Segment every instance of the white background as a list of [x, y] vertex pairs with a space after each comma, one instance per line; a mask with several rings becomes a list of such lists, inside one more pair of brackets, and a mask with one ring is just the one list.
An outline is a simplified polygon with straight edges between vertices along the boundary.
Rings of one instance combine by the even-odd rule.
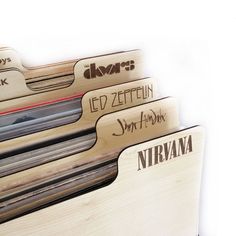
[[174, 1], [169, 0], [143, 1], [110, 1], [69, 1], [11, 1], [0, 1], [0, 43], [14, 48], [21, 54], [25, 65], [37, 65], [120, 50], [140, 48], [144, 51], [146, 66], [146, 75], [157, 78], [163, 96], [170, 95], [178, 98], [180, 106], [182, 125], [202, 124], [206, 129], [207, 135], [201, 198], [200, 236], [236, 236], [235, 220], [236, 200], [235, 192], [236, 184], [236, 155], [234, 141], [235, 123], [235, 115], [236, 45], [236, 9], [233, 1], [184, 0]]

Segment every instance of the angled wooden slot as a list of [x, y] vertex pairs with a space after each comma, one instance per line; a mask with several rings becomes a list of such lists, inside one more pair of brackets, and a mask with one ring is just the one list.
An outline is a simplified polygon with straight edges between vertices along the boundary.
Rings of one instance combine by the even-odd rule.
[[[32, 88], [32, 84], [39, 83], [43, 84], [49, 82], [53, 79], [46, 79], [44, 75], [52, 74], [55, 78], [59, 77], [65, 80], [64, 75], [57, 75], [58, 67], [60, 67], [61, 73], [68, 70], [63, 67], [67, 64], [65, 63], [50, 65], [35, 69], [30, 69], [28, 70], [21, 65], [20, 60], [15, 54], [14, 50], [6, 51], [2, 50], [2, 58], [12, 58], [8, 68], [4, 67], [0, 73], [0, 80], [3, 83], [0, 87], [0, 99], [1, 103], [0, 114], [5, 114], [53, 103], [64, 100], [69, 100], [76, 97], [80, 97], [86, 92], [95, 89], [100, 88], [138, 79], [143, 77], [141, 54], [139, 50], [127, 51], [80, 59], [73, 63], [73, 70], [70, 72], [73, 77], [73, 81], [67, 86], [58, 87], [50, 85], [46, 85], [40, 89], [36, 87]], [[26, 79], [26, 75], [31, 75], [36, 74], [35, 79]]]
[[1, 236], [14, 235], [20, 236], [33, 235], [100, 235], [104, 236], [109, 235], [131, 235], [129, 236], [157, 235], [174, 236], [172, 235], [190, 236], [194, 236], [198, 235], [198, 227], [199, 195], [200, 187], [204, 132], [201, 127], [196, 126], [172, 133], [144, 142], [131, 146], [120, 153], [118, 163], [118, 175], [114, 182], [107, 186], [102, 188], [32, 213], [0, 225]]
[[[179, 126], [179, 122], [177, 108], [175, 99], [171, 98], [166, 98], [155, 101], [106, 115], [100, 118], [96, 126], [97, 138], [96, 142], [92, 148], [86, 151], [26, 170], [0, 178], [0, 220], [4, 221], [11, 218], [74, 193], [83, 191], [98, 184], [112, 180], [116, 174], [116, 162], [118, 154], [124, 147], [162, 135], [172, 130], [176, 130]], [[101, 171], [98, 169], [104, 166], [109, 166]]]
[[0, 143], [0, 157], [3, 158], [8, 157], [15, 153], [20, 149], [26, 149], [29, 147], [33, 148], [34, 145], [38, 145], [42, 143], [52, 142], [56, 143], [56, 140], [67, 137], [71, 140], [71, 135], [79, 137], [81, 132], [89, 131], [94, 128], [97, 121], [102, 115], [115, 111], [145, 103], [156, 99], [160, 96], [157, 87], [156, 80], [151, 78], [146, 78], [131, 82], [128, 82], [114, 86], [110, 86], [85, 93], [82, 98], [81, 104], [82, 112], [80, 119], [76, 122], [59, 127], [28, 135], [5, 141]]

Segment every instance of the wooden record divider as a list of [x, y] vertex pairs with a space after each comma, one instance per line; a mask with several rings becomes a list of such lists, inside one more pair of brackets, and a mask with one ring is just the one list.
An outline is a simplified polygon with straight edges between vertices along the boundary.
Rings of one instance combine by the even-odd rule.
[[[96, 126], [97, 140], [94, 146], [89, 150], [58, 160], [26, 170], [7, 176], [0, 178], [0, 199], [1, 203], [0, 218], [2, 222], [23, 213], [54, 201], [63, 196], [87, 189], [103, 181], [112, 180], [116, 176], [115, 165], [111, 165], [108, 174], [104, 168], [106, 178], [104, 180], [102, 171], [96, 171], [97, 168], [109, 164], [117, 160], [118, 153], [125, 147], [162, 135], [172, 130], [176, 130], [179, 126], [178, 110], [175, 99], [171, 98], [166, 98], [106, 115], [100, 118]], [[65, 183], [70, 177], [80, 177], [80, 185], [73, 185], [72, 188], [63, 188], [58, 190], [58, 183]], [[90, 171], [96, 172], [95, 177], [88, 181], [86, 180], [86, 176], [90, 175]], [[96, 181], [96, 174], [100, 175]]]
[[[0, 72], [6, 70], [16, 69], [20, 71], [24, 74], [26, 82], [27, 84], [35, 83], [29, 87], [35, 90], [44, 88], [37, 87], [37, 82], [43, 84], [43, 81], [52, 79], [52, 80], [57, 81], [61, 83], [64, 81], [64, 86], [72, 84], [74, 78], [73, 73], [74, 75], [73, 69], [78, 60], [72, 60], [61, 62], [44, 65], [39, 66], [35, 67], [27, 67], [22, 64], [21, 59], [18, 53], [14, 49], [7, 47], [0, 47]], [[55, 87], [63, 87], [63, 85], [57, 84], [54, 81]], [[114, 53], [120, 53], [119, 51]], [[51, 82], [53, 85], [53, 81]]]
[[[95, 125], [100, 116], [105, 114], [141, 104], [157, 99], [159, 96], [156, 80], [151, 78], [145, 78], [145, 79], [129, 82], [119, 85], [109, 87], [88, 92], [82, 97], [82, 115], [79, 120], [75, 123], [63, 126], [53, 129], [5, 141], [0, 143], [1, 154], [0, 165], [0, 177], [38, 165], [83, 151], [91, 147], [94, 143], [96, 139]], [[12, 154], [21, 148], [26, 149], [28, 146], [29, 151], [20, 152], [18, 155]], [[57, 143], [58, 138], [61, 138], [66, 135], [66, 140]], [[45, 144], [38, 148], [39, 143], [50, 141], [50, 144]], [[37, 149], [33, 150], [32, 145], [37, 145]], [[72, 140], [71, 135], [75, 133], [75, 134]]]
[[2, 156], [6, 153], [14, 151], [23, 148], [29, 147], [57, 139], [91, 129], [95, 127], [97, 121], [102, 115], [127, 108], [131, 107], [151, 101], [156, 100], [160, 95], [158, 89], [156, 80], [152, 78], [146, 78], [113, 86], [107, 86], [107, 87], [91, 91], [84, 94], [81, 101], [82, 114], [79, 120], [73, 123], [64, 125], [59, 127], [20, 137], [2, 142], [0, 142], [0, 156]]
[[[74, 80], [73, 73], [73, 68], [76, 63], [79, 60], [73, 60], [56, 63], [50, 64], [34, 67], [27, 67], [22, 64], [21, 59], [19, 55], [14, 49], [7, 47], [4, 47], [0, 48], [0, 71], [13, 69], [13, 68], [17, 69], [23, 73], [25, 77], [26, 81], [26, 83], [33, 83], [38, 84], [35, 82], [41, 82], [41, 84], [43, 80], [47, 80], [51, 79], [55, 81], [57, 81], [61, 83], [64, 81], [64, 85], [70, 85], [73, 81]], [[55, 86], [60, 87], [64, 86], [63, 85], [58, 84], [56, 85], [54, 81]], [[33, 86], [32, 89], [37, 91], [37, 87]]]
[[[143, 77], [143, 73], [141, 53], [140, 50], [126, 51], [86, 58], [74, 61], [48, 65], [42, 67], [29, 69], [22, 66], [21, 61], [14, 50], [7, 48], [3, 48], [0, 51], [0, 80], [1, 84], [0, 89], [0, 99], [1, 105], [0, 110], [0, 114], [6, 114], [20, 110], [28, 109], [35, 107], [57, 102], [61, 100], [68, 100], [76, 97], [80, 97], [86, 92], [91, 90], [135, 80], [139, 79]], [[10, 58], [9, 62], [2, 60], [6, 60]]]
[[[107, 186], [91, 192], [32, 213], [0, 225], [0, 231], [2, 236], [53, 235], [91, 235], [106, 236], [114, 235], [119, 236], [128, 235], [132, 236], [155, 235], [160, 235], [171, 236], [175, 235], [188, 236], [198, 236], [199, 194], [200, 188], [204, 133], [201, 127], [197, 126], [167, 134], [161, 137], [130, 146], [120, 152], [118, 160], [118, 174], [114, 182]], [[108, 141], [109, 140], [104, 140], [104, 144]]]

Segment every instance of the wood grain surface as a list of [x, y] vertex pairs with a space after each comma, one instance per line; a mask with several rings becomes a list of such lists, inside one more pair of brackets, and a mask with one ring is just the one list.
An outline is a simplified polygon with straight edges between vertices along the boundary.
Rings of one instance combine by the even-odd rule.
[[[1, 235], [15, 235], [19, 236], [24, 235], [90, 235], [106, 236], [115, 235], [119, 236], [128, 235], [134, 236], [153, 235], [163, 235], [168, 236], [179, 235], [183, 236], [198, 235], [198, 226], [199, 194], [201, 178], [202, 155], [203, 149], [203, 134], [202, 129], [198, 127], [194, 127], [135, 145], [126, 149], [120, 154], [118, 164], [118, 175], [115, 181], [108, 186], [43, 209], [0, 225], [0, 229]], [[192, 139], [192, 149], [174, 158], [167, 159], [157, 164], [138, 170], [138, 153], [150, 149], [169, 143], [178, 142], [178, 140], [190, 136]]]
[[[22, 148], [26, 148], [33, 145], [37, 145], [40, 143], [60, 138], [80, 132], [87, 129], [94, 128], [97, 121], [102, 115], [107, 114], [111, 112], [116, 111], [148, 102], [157, 99], [159, 96], [156, 80], [151, 78], [147, 78], [145, 79], [139, 80], [118, 85], [114, 86], [109, 86], [105, 88], [95, 90], [88, 92], [82, 97], [81, 104], [82, 115], [79, 120], [73, 123], [65, 125], [52, 129], [47, 130], [29, 135], [24, 136], [10, 140], [5, 141], [0, 143], [0, 154], [2, 155], [10, 151], [14, 151]], [[146, 95], [139, 97], [136, 92], [138, 88], [147, 88], [145, 87], [152, 88], [152, 92], [146, 94]], [[103, 97], [107, 98], [105, 106], [100, 106], [100, 98], [105, 98]], [[94, 103], [97, 108], [96, 111], [91, 110], [91, 104], [94, 98], [96, 99]], [[118, 93], [122, 94], [119, 99]], [[113, 104], [115, 100], [116, 104]], [[135, 92], [130, 92], [133, 90]]]
[[[115, 150], [119, 150], [125, 146], [130, 145], [143, 140], [155, 137], [173, 129], [177, 129], [179, 125], [179, 119], [176, 104], [176, 100], [172, 98], [165, 98], [152, 102], [109, 114], [100, 118], [96, 127], [97, 135], [97, 140], [95, 145], [90, 150], [48, 163], [14, 174], [0, 178], [0, 199], [13, 194], [19, 190], [28, 188], [38, 182], [45, 180], [49, 180], [54, 176], [60, 176], [61, 174], [70, 172], [76, 167], [95, 162], [106, 160], [106, 153]], [[134, 122], [140, 122], [143, 113], [148, 116], [153, 114], [153, 110], [156, 117], [161, 113], [165, 116], [165, 120], [155, 120], [154, 124], [152, 120], [143, 120], [140, 127], [137, 127], [133, 130], [128, 129], [124, 135], [119, 136], [113, 135], [115, 131], [119, 132], [120, 128], [120, 124], [119, 120], [124, 120], [130, 124], [134, 124]]]
[[[54, 161], [7, 176], [0, 178], [0, 197], [2, 217], [2, 221], [6, 219], [9, 209], [23, 209], [18, 211], [21, 215], [24, 211], [33, 210], [27, 208], [31, 206], [38, 207], [43, 204], [56, 200], [53, 196], [48, 193], [50, 197], [40, 198], [42, 192], [53, 189], [57, 193], [57, 185], [72, 175], [78, 175], [82, 172], [88, 172], [95, 169], [99, 165], [104, 165], [104, 163], [109, 162], [117, 158], [117, 154], [125, 147], [147, 139], [161, 135], [173, 129], [177, 129], [179, 125], [178, 115], [175, 101], [172, 97], [159, 100], [104, 116], [98, 121], [97, 128], [97, 140], [95, 145], [89, 150]], [[135, 130], [131, 131], [130, 128], [124, 135], [120, 136], [114, 135], [114, 132], [118, 132], [120, 128], [119, 120], [125, 120], [134, 124]], [[25, 205], [24, 199], [37, 199], [34, 205]], [[158, 120], [157, 118], [161, 113], [166, 118]], [[142, 116], [146, 117], [144, 121], [139, 120]], [[84, 186], [88, 189], [88, 184]], [[140, 123], [139, 127], [136, 125]], [[111, 174], [114, 175], [113, 171]]]
[[[1, 86], [0, 91], [0, 98], [1, 104], [0, 113], [5, 114], [13, 111], [17, 109], [23, 109], [28, 107], [37, 106], [47, 103], [53, 103], [61, 99], [67, 99], [71, 97], [80, 96], [90, 90], [123, 83], [126, 82], [140, 79], [143, 77], [142, 66], [142, 59], [140, 53], [137, 49], [133, 51], [120, 52], [97, 56], [89, 58], [84, 58], [80, 60], [59, 64], [28, 70], [33, 72], [27, 72], [27, 80], [25, 76], [25, 69], [22, 65], [19, 59], [15, 59], [16, 62], [11, 61], [9, 67], [5, 66], [5, 69], [2, 69], [0, 73], [0, 79], [6, 80], [8, 86]], [[85, 77], [85, 71], [91, 70], [90, 65], [94, 65], [94, 78], [89, 78]], [[129, 67], [125, 66], [126, 61], [128, 63], [135, 63], [135, 66]], [[73, 68], [72, 74], [70, 73], [72, 66]], [[112, 67], [113, 71], [108, 70]], [[99, 70], [100, 66], [103, 72]], [[114, 73], [114, 65], [116, 69]], [[117, 64], [120, 68], [117, 69]], [[35, 76], [31, 75], [35, 73]], [[97, 72], [96, 67], [99, 71]]]

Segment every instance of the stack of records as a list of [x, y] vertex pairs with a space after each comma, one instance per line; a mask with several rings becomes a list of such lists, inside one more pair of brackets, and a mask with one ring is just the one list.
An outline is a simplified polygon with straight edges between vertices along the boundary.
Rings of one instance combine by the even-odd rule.
[[118, 52], [33, 68], [23, 66], [18, 55], [12, 48], [0, 48], [0, 235], [7, 235], [187, 235], [197, 236], [198, 208], [203, 142], [203, 130], [198, 126], [184, 128], [180, 125], [177, 101], [171, 97], [162, 97], [158, 89], [157, 81], [144, 75], [141, 51], [135, 50]]

